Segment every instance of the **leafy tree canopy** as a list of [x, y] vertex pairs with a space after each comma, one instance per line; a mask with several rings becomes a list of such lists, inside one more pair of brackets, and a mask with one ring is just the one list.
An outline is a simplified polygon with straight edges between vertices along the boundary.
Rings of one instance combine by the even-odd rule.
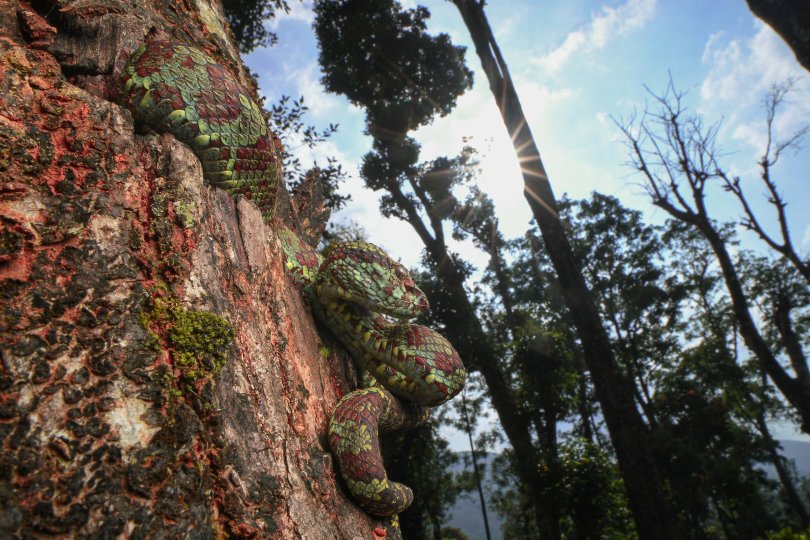
[[264, 22], [273, 18], [278, 10], [289, 11], [289, 6], [287, 0], [224, 0], [223, 5], [224, 14], [230, 26], [241, 52], [246, 53], [251, 51], [258, 46], [267, 46], [276, 42], [277, 36], [265, 27]]
[[430, 12], [422, 6], [404, 11], [395, 0], [319, 0], [315, 7], [315, 28], [320, 47], [320, 61], [324, 74], [322, 82], [328, 91], [345, 95], [353, 103], [367, 108], [368, 131], [376, 137], [399, 139], [408, 131], [428, 123], [435, 114], [445, 115], [454, 107], [456, 98], [472, 86], [472, 73], [464, 64], [465, 47], [453, 46], [447, 33], [434, 36], [426, 34], [426, 22]]

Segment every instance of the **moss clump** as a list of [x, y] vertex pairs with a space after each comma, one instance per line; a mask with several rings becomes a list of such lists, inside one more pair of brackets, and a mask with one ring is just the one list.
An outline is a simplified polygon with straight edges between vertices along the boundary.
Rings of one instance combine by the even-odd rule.
[[233, 325], [225, 319], [211, 312], [199, 310], [187, 310], [175, 299], [158, 298], [154, 302], [154, 306], [151, 311], [142, 315], [141, 321], [150, 333], [150, 337], [158, 338], [158, 334], [153, 329], [156, 325], [164, 330], [165, 339], [176, 367], [179, 371], [187, 389], [191, 389], [196, 382], [206, 382], [218, 374], [227, 360], [230, 347], [234, 337]]
[[212, 313], [204, 311], [189, 311], [182, 309], [174, 311], [175, 323], [169, 331], [168, 336], [170, 342], [175, 348], [175, 357], [178, 367], [182, 370], [185, 377], [192, 380], [212, 377], [218, 374], [227, 360], [228, 351], [234, 336], [233, 326], [226, 320]]
[[174, 201], [174, 209], [177, 223], [185, 228], [189, 228], [193, 227], [195, 223], [194, 204], [193, 202], [185, 201], [178, 201]]

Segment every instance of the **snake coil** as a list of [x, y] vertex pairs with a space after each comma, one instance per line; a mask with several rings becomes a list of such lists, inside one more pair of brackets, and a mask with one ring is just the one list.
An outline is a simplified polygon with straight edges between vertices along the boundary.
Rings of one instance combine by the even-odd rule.
[[260, 108], [250, 97], [250, 93], [223, 67], [201, 50], [172, 41], [154, 40], [140, 47], [132, 54], [124, 71], [121, 103], [130, 110], [138, 123], [159, 132], [168, 132], [190, 146], [202, 163], [205, 179], [210, 184], [224, 189], [232, 195], [242, 194], [256, 203], [266, 221], [271, 218], [276, 191], [281, 174], [281, 161], [277, 144], [268, 129]]
[[316, 316], [327, 325], [355, 359], [375, 380], [371, 386], [353, 391], [341, 399], [332, 415], [329, 428], [329, 444], [337, 459], [341, 475], [355, 500], [368, 513], [380, 516], [395, 516], [411, 504], [413, 496], [409, 487], [388, 480], [380, 454], [378, 434], [389, 431], [410, 429], [424, 423], [428, 417], [428, 408], [443, 404], [462, 390], [467, 374], [456, 351], [444, 337], [429, 328], [407, 321], [428, 309], [426, 296], [415, 284], [405, 268], [376, 246], [365, 242], [340, 242], [328, 247], [323, 257], [301, 241], [291, 230], [283, 229], [279, 234], [288, 270], [297, 284], [302, 287]]

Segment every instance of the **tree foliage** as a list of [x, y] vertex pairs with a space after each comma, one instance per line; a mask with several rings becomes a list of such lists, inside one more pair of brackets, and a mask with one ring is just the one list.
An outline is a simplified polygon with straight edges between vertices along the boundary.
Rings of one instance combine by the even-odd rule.
[[456, 97], [472, 85], [472, 73], [464, 64], [464, 47], [453, 46], [447, 33], [433, 36], [426, 33], [426, 21], [430, 12], [422, 6], [404, 11], [395, 0], [322, 0], [315, 4], [316, 17], [315, 28], [321, 50], [320, 61], [324, 74], [322, 82], [327, 91], [344, 95], [354, 104], [366, 108], [369, 133], [381, 139], [399, 139], [407, 132], [427, 123], [435, 114], [446, 115], [455, 105]]
[[275, 134], [282, 142], [282, 154], [284, 177], [289, 188], [294, 189], [309, 175], [316, 174], [320, 181], [324, 194], [326, 206], [335, 211], [341, 209], [352, 196], [339, 192], [340, 184], [346, 179], [347, 173], [335, 157], [329, 156], [326, 163], [320, 166], [316, 161], [310, 169], [305, 169], [295, 151], [301, 147], [312, 149], [332, 136], [338, 129], [338, 124], [330, 124], [327, 128], [319, 129], [304, 122], [304, 117], [309, 108], [304, 103], [304, 96], [292, 101], [289, 96], [283, 96], [271, 106], [269, 120]]
[[260, 46], [267, 46], [273, 44], [277, 41], [277, 36], [266, 28], [265, 23], [273, 18], [279, 10], [288, 12], [290, 8], [287, 0], [224, 0], [223, 5], [225, 17], [230, 27], [236, 42], [243, 53], [247, 53]]
[[[471, 146], [454, 155], [420, 161], [420, 147], [410, 131], [449, 111], [472, 80], [463, 62], [464, 51], [444, 37], [425, 34], [426, 8], [407, 10], [391, 1], [343, 0], [316, 4], [316, 21], [324, 86], [364, 108], [372, 147], [360, 164], [365, 185], [380, 194], [380, 214], [409, 223], [424, 244], [422, 267], [412, 273], [430, 299], [432, 309], [425, 322], [446, 334], [474, 371], [455, 425], [469, 433], [473, 450], [480, 453], [506, 443], [494, 466], [496, 489], [487, 495], [505, 519], [504, 532], [507, 536], [545, 539], [650, 537], [652, 513], [645, 517], [627, 478], [637, 484], [658, 470], [666, 508], [673, 508], [680, 538], [757, 538], [785, 526], [805, 527], [806, 504], [768, 426], [771, 420], [801, 413], [781, 400], [763, 374], [773, 375], [773, 366], [740, 348], [738, 335], [748, 340], [740, 302], [727, 292], [731, 275], [745, 294], [745, 305], [763, 315], [754, 322], [761, 341], [777, 362], [788, 361], [797, 375], [808, 343], [808, 290], [802, 274], [802, 257], [790, 257], [789, 235], [767, 236], [735, 179], [725, 174], [711, 151], [716, 129], [683, 114], [677, 102], [658, 101], [665, 108], [638, 132], [623, 126], [654, 200], [676, 219], [655, 226], [613, 196], [596, 193], [583, 200], [560, 199], [555, 205], [563, 235], [570, 244], [570, 267], [581, 268], [583, 281], [604, 324], [609, 355], [594, 364], [571, 302], [570, 276], [560, 275], [555, 244], [532, 229], [519, 239], [507, 239], [502, 235], [492, 200], [476, 186], [478, 154]], [[607, 390], [620, 396], [626, 408], [642, 412], [625, 435], [639, 428], [644, 436], [623, 444], [637, 445], [651, 461], [629, 472], [607, 437], [605, 420], [616, 401], [595, 399], [608, 379], [622, 383]], [[739, 224], [759, 234], [777, 255], [763, 258], [738, 248], [735, 225], [724, 225], [700, 209], [711, 192], [703, 188], [711, 181], [736, 196], [745, 216]], [[432, 484], [424, 506], [414, 506], [414, 537], [436, 536], [442, 529], [441, 501], [448, 501], [455, 483], [448, 481]], [[770, 193], [777, 220], [783, 219], [785, 207], [770, 173], [776, 160], [799, 141], [800, 133], [782, 143], [774, 139], [760, 162], [763, 184]], [[393, 474], [408, 475], [407, 468], [420, 469], [407, 450], [423, 443], [425, 455], [442, 455], [441, 443], [417, 440], [395, 443], [402, 456], [391, 463]], [[478, 269], [451, 248], [454, 242], [469, 242], [487, 256], [486, 264]], [[500, 424], [491, 429], [474, 421], [491, 406]], [[777, 469], [778, 482], [766, 478], [761, 469], [767, 465]], [[775, 92], [769, 127], [783, 93]], [[604, 378], [604, 363], [613, 363], [613, 373]], [[433, 483], [442, 473], [427, 472]]]

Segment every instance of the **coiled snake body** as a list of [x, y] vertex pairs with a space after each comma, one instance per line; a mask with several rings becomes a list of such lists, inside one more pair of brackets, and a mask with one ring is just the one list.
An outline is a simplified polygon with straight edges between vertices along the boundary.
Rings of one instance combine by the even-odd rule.
[[379, 452], [378, 433], [413, 428], [427, 420], [429, 407], [440, 405], [455, 396], [464, 386], [466, 372], [457, 353], [446, 339], [432, 329], [406, 321], [429, 308], [425, 295], [414, 283], [407, 270], [375, 245], [364, 242], [342, 242], [329, 246], [322, 257], [289, 230], [282, 230], [279, 235], [286, 258], [286, 266], [296, 283], [302, 287], [317, 317], [327, 325], [354, 357], [375, 379], [370, 386], [347, 394], [337, 405], [329, 425], [329, 442], [348, 488], [359, 505], [372, 515], [387, 516], [398, 514], [412, 504], [412, 491], [405, 486], [388, 480]]
[[210, 184], [224, 189], [232, 195], [241, 194], [253, 200], [260, 209], [265, 220], [271, 219], [275, 192], [280, 176], [281, 162], [276, 144], [269, 131], [261, 110], [250, 97], [250, 93], [224, 68], [201, 50], [175, 42], [154, 40], [134, 51], [125, 69], [122, 101], [139, 123], [160, 132], [169, 132], [190, 146], [202, 163], [205, 178]]
[[[372, 378], [371, 386], [346, 394], [336, 407], [329, 425], [329, 442], [339, 464], [341, 475], [358, 504], [372, 515], [394, 516], [409, 506], [413, 498], [410, 488], [388, 480], [379, 451], [378, 433], [415, 427], [427, 419], [427, 408], [446, 402], [460, 391], [467, 375], [458, 355], [446, 339], [429, 328], [406, 322], [428, 308], [424, 293], [418, 289], [404, 267], [388, 257], [380, 248], [366, 242], [343, 242], [329, 247], [323, 257], [289, 230], [282, 228], [278, 234], [288, 271], [305, 294], [316, 316], [326, 324]], [[224, 68], [199, 49], [168, 41], [152, 41], [135, 51], [125, 69], [122, 100], [138, 122], [160, 132], [169, 132], [191, 147], [201, 161], [206, 181], [235, 195], [240, 193], [254, 200], [268, 222], [272, 215], [275, 192], [280, 176], [280, 162], [275, 144], [259, 107], [250, 99], [248, 91]]]

